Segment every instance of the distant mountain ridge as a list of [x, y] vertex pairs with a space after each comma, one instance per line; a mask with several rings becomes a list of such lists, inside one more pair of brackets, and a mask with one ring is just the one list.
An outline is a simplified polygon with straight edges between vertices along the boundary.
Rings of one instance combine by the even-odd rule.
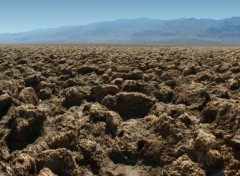
[[142, 18], [134, 19], [122, 19], [114, 21], [98, 22], [87, 25], [71, 26], [65, 26], [56, 28], [44, 29], [40, 29], [27, 32], [0, 34], [0, 43], [3, 44], [131, 44], [172, 45], [180, 44], [193, 45], [240, 45], [240, 17], [229, 18], [220, 20], [187, 18], [172, 20], [162, 20]]

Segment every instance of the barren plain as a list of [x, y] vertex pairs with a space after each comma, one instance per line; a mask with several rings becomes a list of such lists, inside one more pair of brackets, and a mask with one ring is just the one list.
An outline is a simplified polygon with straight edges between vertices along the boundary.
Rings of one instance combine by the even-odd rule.
[[189, 47], [121, 46], [31, 46], [0, 46], [0, 175], [13, 176], [74, 176], [78, 175], [123, 176], [164, 176], [197, 175], [201, 176], [240, 175], [240, 47]]

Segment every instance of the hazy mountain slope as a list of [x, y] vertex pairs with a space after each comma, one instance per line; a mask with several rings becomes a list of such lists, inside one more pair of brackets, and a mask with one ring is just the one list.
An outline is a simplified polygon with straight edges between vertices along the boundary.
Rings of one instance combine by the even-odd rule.
[[192, 18], [188, 19], [166, 20], [157, 20], [142, 18], [131, 20], [125, 19], [109, 22], [100, 22], [82, 26], [69, 26], [47, 29], [40, 29], [27, 32], [11, 34], [0, 34], [0, 43], [7, 44], [15, 43], [19, 44], [44, 43], [81, 43], [85, 44], [87, 43], [92, 44], [96, 43], [125, 44], [240, 44], [240, 17], [231, 18], [222, 20], [202, 19], [196, 19]]

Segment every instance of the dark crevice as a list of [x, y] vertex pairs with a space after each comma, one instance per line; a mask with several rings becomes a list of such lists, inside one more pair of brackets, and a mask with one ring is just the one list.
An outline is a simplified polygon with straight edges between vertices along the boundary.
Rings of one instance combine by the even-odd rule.
[[113, 128], [107, 124], [105, 130], [105, 134], [110, 134], [114, 140], [115, 136], [116, 138], [116, 129]]
[[137, 164], [137, 157], [132, 154], [128, 152], [113, 152], [109, 154], [110, 159], [115, 163], [113, 164], [120, 164], [129, 165], [133, 166]]
[[141, 140], [140, 142], [139, 140], [137, 147], [137, 151], [140, 152], [145, 146], [145, 141]]
[[124, 133], [124, 131], [120, 131], [118, 135], [118, 137], [121, 137], [119, 138], [123, 137]]
[[218, 111], [216, 110], [208, 110], [204, 112], [203, 117], [202, 123], [211, 123], [215, 121]]
[[18, 138], [14, 137], [14, 133], [12, 130], [10, 134], [7, 138], [7, 141], [6, 141], [8, 148], [10, 152], [10, 153], [16, 150], [20, 150], [24, 149], [27, 145], [35, 142], [35, 141], [41, 133], [41, 131], [31, 134], [30, 134], [24, 138]]
[[0, 109], [0, 119], [1, 121], [2, 117], [6, 115], [10, 107], [5, 107], [7, 108]]

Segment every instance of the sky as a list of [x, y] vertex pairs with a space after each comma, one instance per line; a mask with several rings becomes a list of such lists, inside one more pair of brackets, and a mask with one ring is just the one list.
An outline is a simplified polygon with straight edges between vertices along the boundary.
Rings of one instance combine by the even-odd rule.
[[0, 33], [11, 33], [27, 31], [41, 28], [51, 28], [60, 26], [77, 25], [83, 25], [95, 22], [107, 21], [111, 21], [119, 19], [132, 19], [145, 17], [148, 18], [165, 20], [183, 18], [205, 18], [220, 19], [240, 16], [240, 0], [0, 0]]

